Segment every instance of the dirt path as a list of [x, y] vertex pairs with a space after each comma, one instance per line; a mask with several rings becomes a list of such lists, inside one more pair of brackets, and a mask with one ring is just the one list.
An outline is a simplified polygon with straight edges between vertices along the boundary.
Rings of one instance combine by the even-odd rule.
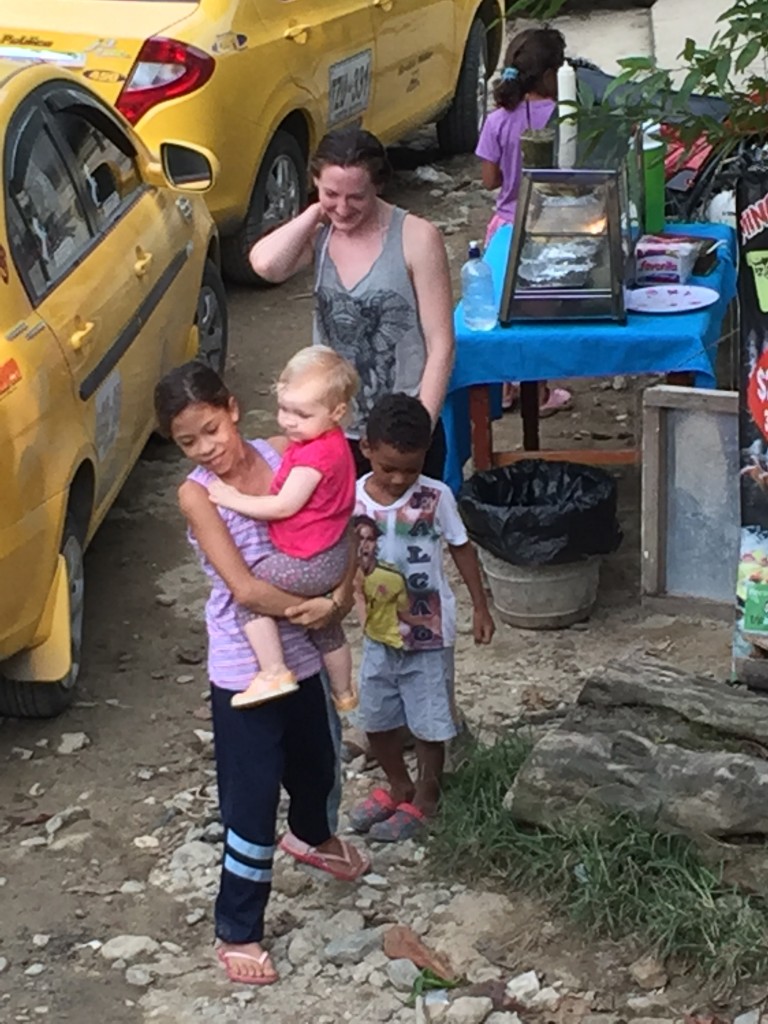
[[[412, 925], [443, 942], [470, 972], [494, 970], [473, 946], [492, 925], [486, 898], [422, 880], [417, 850], [378, 854], [371, 884], [349, 893], [280, 863], [271, 920], [277, 962], [286, 980], [272, 992], [236, 991], [224, 981], [211, 956], [211, 886], [215, 883], [219, 833], [211, 786], [212, 765], [205, 698], [204, 639], [200, 617], [206, 589], [187, 545], [175, 502], [175, 488], [187, 470], [171, 447], [152, 444], [88, 552], [85, 664], [78, 702], [62, 719], [48, 722], [0, 722], [0, 1020], [119, 1024], [212, 1020], [318, 1022], [410, 1019], [376, 949], [338, 965], [319, 955], [329, 936], [350, 936], [364, 926], [395, 920]], [[492, 648], [477, 653], [465, 628], [458, 641], [458, 695], [474, 726], [495, 731], [523, 705], [536, 708], [573, 697], [580, 673], [615, 655], [651, 650], [686, 668], [727, 674], [730, 635], [723, 625], [643, 614], [638, 605], [638, 481], [633, 473], [621, 480], [621, 519], [627, 536], [621, 552], [606, 561], [599, 607], [587, 628], [538, 635], [502, 627]], [[311, 282], [307, 276], [275, 291], [231, 293], [232, 334], [230, 380], [246, 409], [247, 434], [260, 435], [274, 428], [269, 385], [289, 352], [310, 341]], [[466, 160], [440, 166], [453, 180], [422, 186], [400, 173], [392, 199], [449, 226], [447, 240], [454, 270], [458, 271], [468, 238], [481, 236], [488, 213], [488, 197], [471, 187], [472, 163]], [[544, 437], [636, 431], [636, 390], [590, 381], [577, 383], [576, 410], [547, 421]], [[611, 986], [613, 977], [596, 950], [579, 984], [590, 989]], [[536, 920], [536, 909], [519, 902], [505, 910], [508, 927]], [[63, 733], [85, 733], [89, 745], [70, 755], [57, 753]], [[550, 934], [545, 941], [573, 971], [573, 948]], [[126, 934], [147, 939], [137, 943], [101, 945]], [[519, 429], [512, 419], [500, 428], [508, 433]], [[350, 792], [367, 784], [353, 777]]]

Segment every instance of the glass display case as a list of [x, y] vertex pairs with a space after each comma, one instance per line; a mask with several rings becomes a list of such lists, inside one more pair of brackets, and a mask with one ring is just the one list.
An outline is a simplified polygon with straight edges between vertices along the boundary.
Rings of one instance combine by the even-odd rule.
[[639, 229], [635, 223], [629, 198], [627, 168], [624, 164], [620, 169], [604, 170], [588, 169], [524, 170], [500, 308], [500, 322], [505, 325], [521, 320], [598, 319], [625, 321], [624, 296], [625, 270]]

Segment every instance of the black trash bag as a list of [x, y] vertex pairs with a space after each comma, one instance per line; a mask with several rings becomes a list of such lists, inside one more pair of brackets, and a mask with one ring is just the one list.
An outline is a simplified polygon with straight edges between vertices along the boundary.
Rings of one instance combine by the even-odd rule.
[[521, 566], [535, 566], [574, 562], [590, 556], [607, 554], [617, 549], [623, 537], [616, 517], [617, 489], [615, 480], [604, 470], [574, 463], [539, 460], [524, 460], [510, 466], [476, 473], [464, 483], [459, 496], [459, 508], [470, 537], [479, 545], [506, 562]]

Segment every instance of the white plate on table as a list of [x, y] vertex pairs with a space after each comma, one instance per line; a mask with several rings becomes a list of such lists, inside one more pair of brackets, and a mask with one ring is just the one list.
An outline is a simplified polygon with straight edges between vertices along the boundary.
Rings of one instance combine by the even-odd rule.
[[654, 314], [663, 314], [695, 311], [711, 305], [718, 301], [719, 293], [714, 289], [697, 285], [658, 284], [636, 289], [628, 289], [625, 293], [625, 306], [628, 311]]

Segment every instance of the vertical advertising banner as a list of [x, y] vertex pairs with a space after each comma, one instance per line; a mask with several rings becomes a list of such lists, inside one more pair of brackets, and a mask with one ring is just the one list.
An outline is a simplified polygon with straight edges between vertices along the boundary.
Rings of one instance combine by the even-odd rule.
[[768, 166], [756, 162], [742, 175], [737, 188], [737, 212], [740, 243], [739, 289], [740, 315], [740, 400], [739, 423], [741, 522], [740, 558], [737, 579], [737, 614], [733, 650], [734, 675], [736, 679], [762, 689], [768, 689]]

